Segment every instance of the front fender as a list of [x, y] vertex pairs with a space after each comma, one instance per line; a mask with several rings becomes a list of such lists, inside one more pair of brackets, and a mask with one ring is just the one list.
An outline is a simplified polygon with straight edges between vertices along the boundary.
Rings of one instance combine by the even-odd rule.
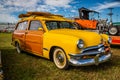
[[77, 47], [77, 41], [80, 40], [76, 37], [66, 35], [56, 34], [50, 33], [46, 33], [44, 34], [43, 43], [43, 48], [48, 50], [43, 50], [43, 56], [47, 58], [49, 58], [49, 54], [50, 50], [53, 46], [56, 46], [62, 48], [65, 52], [68, 58], [69, 58], [69, 55], [67, 54], [72, 53], [78, 53], [80, 51]]
[[105, 34], [101, 34], [101, 37], [105, 40], [107, 41], [109, 37], [109, 36]]
[[101, 34], [101, 36], [103, 40], [103, 44], [106, 46], [110, 46], [110, 43], [108, 42], [109, 38], [109, 36], [105, 34]]

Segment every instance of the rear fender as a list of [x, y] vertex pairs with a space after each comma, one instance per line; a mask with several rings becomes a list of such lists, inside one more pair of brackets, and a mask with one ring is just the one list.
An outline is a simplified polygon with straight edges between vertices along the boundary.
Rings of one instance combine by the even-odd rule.
[[20, 43], [18, 44], [21, 45], [21, 43], [19, 39], [15, 39], [12, 43], [13, 46], [16, 46], [16, 43]]

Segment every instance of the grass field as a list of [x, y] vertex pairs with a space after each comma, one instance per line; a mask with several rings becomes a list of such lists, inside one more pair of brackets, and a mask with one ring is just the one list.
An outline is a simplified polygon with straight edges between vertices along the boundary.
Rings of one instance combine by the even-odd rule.
[[15, 49], [11, 44], [11, 34], [5, 33], [0, 33], [0, 49], [2, 52], [2, 61], [4, 73], [4, 80], [120, 80], [120, 46], [112, 46], [112, 50], [113, 54], [112, 60], [105, 63], [101, 64], [98, 66], [91, 66], [81, 67], [77, 67], [69, 66], [71, 67], [67, 70], [59, 70], [54, 64], [54, 63], [46, 59], [39, 57], [31, 55], [27, 53], [17, 54], [16, 50]]

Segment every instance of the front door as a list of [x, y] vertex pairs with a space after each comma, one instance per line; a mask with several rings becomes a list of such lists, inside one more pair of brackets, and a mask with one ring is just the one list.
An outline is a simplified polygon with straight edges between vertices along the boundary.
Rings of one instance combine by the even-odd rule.
[[[30, 25], [28, 31], [26, 31], [26, 39], [25, 38], [26, 50], [27, 50], [35, 54], [37, 54], [37, 55], [42, 55], [43, 52], [43, 34], [44, 32], [43, 32], [42, 26], [39, 20], [32, 20], [32, 21], [30, 21]], [[40, 28], [41, 28], [41, 29]], [[40, 29], [40, 30], [39, 29]]]

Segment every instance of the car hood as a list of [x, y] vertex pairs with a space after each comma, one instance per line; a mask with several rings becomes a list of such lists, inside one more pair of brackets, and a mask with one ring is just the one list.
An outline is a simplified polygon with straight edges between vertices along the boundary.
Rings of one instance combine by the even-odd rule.
[[84, 41], [85, 45], [85, 47], [94, 46], [99, 45], [101, 42], [101, 37], [98, 33], [94, 32], [93, 32], [82, 30], [68, 29], [58, 29], [49, 31], [51, 33], [64, 35], [63, 36], [65, 35], [70, 36], [77, 37], [78, 39], [82, 39]]

